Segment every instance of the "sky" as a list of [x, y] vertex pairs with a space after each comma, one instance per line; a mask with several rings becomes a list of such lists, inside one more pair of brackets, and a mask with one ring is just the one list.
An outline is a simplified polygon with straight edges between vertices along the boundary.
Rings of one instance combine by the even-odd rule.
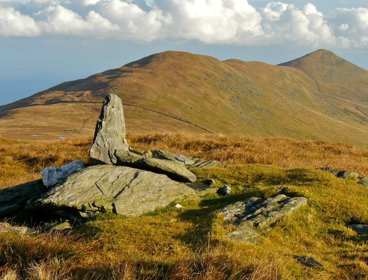
[[167, 50], [177, 50], [209, 55], [222, 59], [236, 58], [247, 61], [262, 61], [273, 64], [289, 61], [321, 48], [328, 49], [363, 68], [368, 69], [368, 0], [269, 1], [265, 0], [97, 0], [0, 0], [0, 105], [15, 101], [65, 81], [79, 79], [106, 70], [118, 67], [151, 54]]

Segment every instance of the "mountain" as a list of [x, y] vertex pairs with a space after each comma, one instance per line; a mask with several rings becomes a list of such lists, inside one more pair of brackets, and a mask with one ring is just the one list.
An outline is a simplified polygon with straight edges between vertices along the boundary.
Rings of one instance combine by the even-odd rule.
[[104, 94], [113, 92], [123, 99], [128, 131], [143, 132], [176, 132], [180, 131], [194, 133], [239, 134], [258, 137], [280, 136], [301, 139], [314, 139], [368, 146], [368, 71], [360, 68], [326, 50], [319, 50], [296, 60], [275, 66], [259, 62], [246, 62], [238, 60], [221, 61], [212, 57], [181, 52], [170, 51], [152, 55], [119, 68], [103, 72], [84, 79], [63, 83], [47, 90], [5, 106], [0, 107], [0, 136], [22, 139], [38, 139], [42, 140], [61, 139], [82, 135], [92, 135]]

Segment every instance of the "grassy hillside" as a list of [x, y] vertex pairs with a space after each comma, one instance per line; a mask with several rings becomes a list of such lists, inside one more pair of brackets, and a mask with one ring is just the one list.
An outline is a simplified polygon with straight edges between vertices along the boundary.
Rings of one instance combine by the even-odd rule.
[[[212, 191], [199, 199], [180, 201], [184, 208], [179, 210], [171, 206], [135, 219], [109, 215], [101, 215], [68, 234], [54, 233], [41, 233], [21, 235], [13, 233], [0, 233], [0, 277], [7, 279], [200, 279], [363, 279], [368, 276], [367, 255], [368, 249], [366, 239], [357, 236], [347, 225], [352, 222], [368, 223], [368, 190], [352, 181], [339, 179], [330, 174], [314, 168], [327, 166], [358, 171], [362, 174], [368, 174], [368, 150], [364, 148], [309, 141], [297, 141], [285, 139], [254, 139], [242, 137], [231, 137], [157, 134], [145, 135], [129, 134], [130, 144], [138, 149], [162, 148], [204, 158], [222, 160], [236, 165], [225, 168], [211, 168], [194, 170], [198, 176], [215, 178], [217, 187], [227, 184], [232, 187], [233, 193], [227, 197], [220, 197]], [[309, 205], [280, 222], [257, 243], [245, 243], [226, 240], [225, 233], [232, 229], [224, 225], [216, 211], [230, 203], [255, 195], [267, 198], [277, 192], [281, 187], [289, 193], [305, 196]], [[45, 144], [30, 142], [21, 142], [1, 139], [0, 161], [1, 188], [39, 178], [38, 172], [45, 166], [54, 164], [58, 166], [75, 159], [87, 160], [87, 152], [91, 138]], [[293, 258], [297, 255], [313, 257], [323, 264], [323, 268], [314, 269], [304, 267]]]
[[292, 61], [281, 64], [282, 65], [292, 67], [299, 69], [318, 82], [324, 91], [331, 90], [328, 93], [336, 97], [345, 98], [351, 101], [367, 103], [368, 99], [367, 89], [368, 87], [368, 71], [357, 66], [327, 50], [320, 50], [303, 57]]
[[[0, 119], [0, 136], [22, 139], [61, 139], [81, 135], [92, 135], [102, 96], [108, 92], [116, 93], [123, 99], [128, 130], [136, 132], [181, 132], [258, 136], [267, 137], [271, 136], [290, 137], [297, 139], [314, 139], [368, 146], [368, 104], [364, 96], [368, 96], [368, 91], [365, 86], [367, 71], [345, 64], [328, 63], [318, 52], [312, 55], [314, 62], [309, 62], [310, 56], [300, 59], [305, 62], [302, 71], [294, 67], [276, 66], [254, 62], [244, 62], [236, 60], [220, 61], [211, 57], [179, 52], [164, 52], [84, 79], [65, 83], [0, 109], [5, 116]], [[324, 79], [325, 74], [314, 68], [316, 64], [343, 77], [354, 77], [359, 89], [342, 93], [346, 84], [343, 78], [336, 78], [330, 83], [323, 83], [318, 79]]]

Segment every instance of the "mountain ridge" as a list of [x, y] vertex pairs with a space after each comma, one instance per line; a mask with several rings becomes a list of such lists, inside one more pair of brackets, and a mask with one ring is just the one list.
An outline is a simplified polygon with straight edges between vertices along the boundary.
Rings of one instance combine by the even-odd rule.
[[[63, 83], [16, 102], [0, 107], [0, 111], [4, 116], [0, 120], [0, 124], [9, 131], [8, 135], [29, 139], [48, 139], [67, 138], [80, 135], [91, 135], [93, 129], [92, 120], [97, 117], [102, 97], [107, 93], [115, 93], [122, 98], [127, 114], [127, 124], [130, 129], [137, 132], [182, 131], [193, 133], [240, 134], [256, 137], [288, 137], [300, 139], [314, 139], [362, 145], [367, 145], [368, 103], [368, 85], [365, 90], [367, 71], [325, 50], [319, 50], [301, 58], [278, 65], [272, 65], [260, 62], [246, 62], [234, 59], [222, 61], [212, 57], [182, 52], [168, 51], [148, 56], [120, 67], [102, 72], [83, 79]], [[16, 124], [22, 122], [29, 122], [29, 127], [35, 128], [16, 132]], [[31, 115], [35, 118], [47, 118], [48, 122], [38, 125], [26, 119]], [[55, 121], [57, 129], [48, 128], [46, 123], [54, 125]], [[63, 125], [60, 119], [64, 117], [68, 125]], [[77, 110], [81, 110], [82, 118], [76, 115]], [[4, 136], [4, 129], [0, 130], [0, 136]], [[34, 134], [43, 136], [30, 136]], [[346, 72], [350, 73], [348, 78]]]

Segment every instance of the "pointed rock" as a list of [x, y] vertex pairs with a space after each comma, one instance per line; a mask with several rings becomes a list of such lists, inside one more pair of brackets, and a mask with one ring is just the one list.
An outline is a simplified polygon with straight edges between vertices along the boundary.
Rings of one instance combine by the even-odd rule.
[[93, 144], [90, 149], [90, 158], [92, 162], [100, 162], [108, 164], [116, 164], [117, 160], [115, 155], [116, 151], [121, 151], [129, 149], [126, 138], [126, 131], [123, 108], [122, 102], [120, 98], [113, 94], [108, 94], [105, 98], [101, 113], [97, 122]]

